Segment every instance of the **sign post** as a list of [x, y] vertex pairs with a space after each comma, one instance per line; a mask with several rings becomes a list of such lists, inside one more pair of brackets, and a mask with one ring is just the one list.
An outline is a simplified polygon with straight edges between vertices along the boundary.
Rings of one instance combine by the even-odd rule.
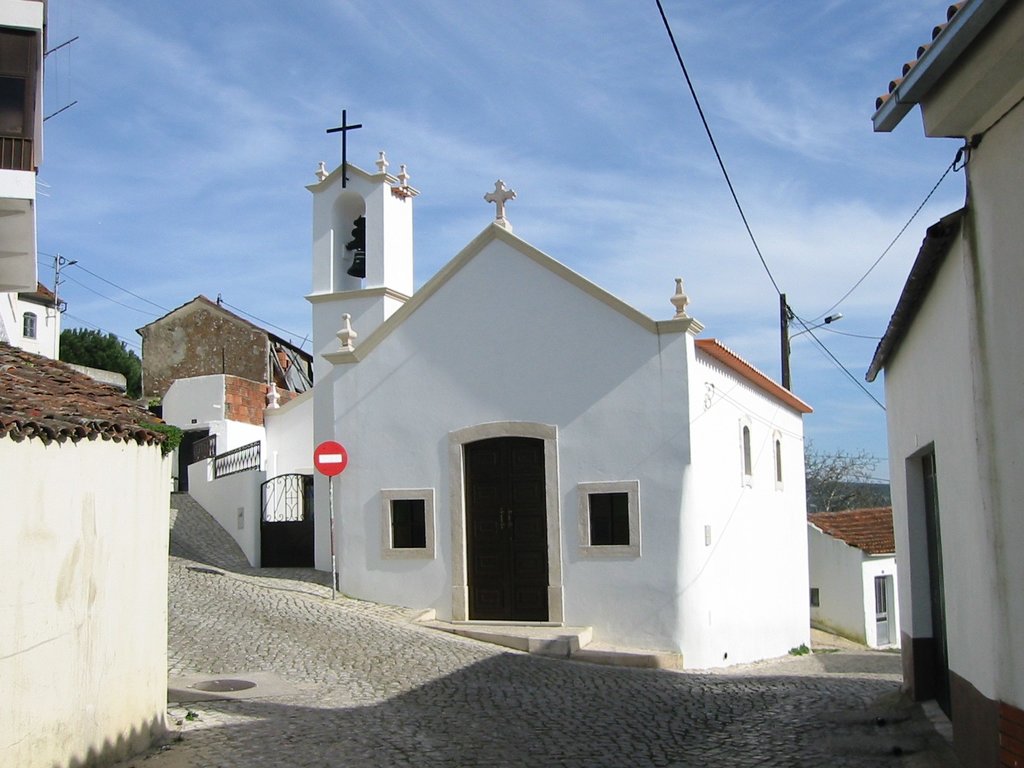
[[338, 586], [336, 557], [333, 477], [344, 471], [348, 462], [348, 454], [344, 447], [336, 441], [324, 441], [315, 448], [313, 456], [314, 468], [328, 478], [329, 490], [330, 546], [332, 570], [332, 600], [335, 599]]

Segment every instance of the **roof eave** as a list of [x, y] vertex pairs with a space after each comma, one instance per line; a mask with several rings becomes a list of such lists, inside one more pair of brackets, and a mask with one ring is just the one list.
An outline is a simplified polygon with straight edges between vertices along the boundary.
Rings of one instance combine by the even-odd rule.
[[946, 73], [1005, 4], [1008, 0], [968, 0], [934, 41], [872, 117], [874, 132], [890, 132], [896, 127], [915, 105], [920, 103], [931, 89]]

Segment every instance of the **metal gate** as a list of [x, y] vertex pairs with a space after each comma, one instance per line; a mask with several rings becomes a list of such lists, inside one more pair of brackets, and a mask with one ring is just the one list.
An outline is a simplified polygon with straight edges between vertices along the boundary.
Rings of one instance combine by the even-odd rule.
[[263, 483], [261, 487], [262, 508], [260, 530], [261, 567], [314, 567], [314, 528], [313, 479], [311, 475], [289, 474], [275, 477]]

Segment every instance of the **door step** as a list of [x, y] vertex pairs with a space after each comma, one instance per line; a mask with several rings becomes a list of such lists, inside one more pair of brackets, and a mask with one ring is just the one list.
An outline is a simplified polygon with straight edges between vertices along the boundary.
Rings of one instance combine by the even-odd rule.
[[613, 647], [593, 642], [593, 629], [589, 627], [573, 627], [540, 623], [459, 622], [434, 619], [432, 610], [419, 619], [420, 624], [430, 628], [540, 656], [575, 660], [598, 664], [639, 668], [682, 670], [682, 655], [668, 652]]

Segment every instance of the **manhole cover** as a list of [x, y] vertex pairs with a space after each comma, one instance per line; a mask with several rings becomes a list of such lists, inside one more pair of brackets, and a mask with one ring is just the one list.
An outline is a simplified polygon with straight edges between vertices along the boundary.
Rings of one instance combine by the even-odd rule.
[[218, 679], [214, 680], [202, 681], [188, 687], [206, 692], [232, 692], [250, 689], [256, 686], [256, 683], [250, 681], [237, 679]]

